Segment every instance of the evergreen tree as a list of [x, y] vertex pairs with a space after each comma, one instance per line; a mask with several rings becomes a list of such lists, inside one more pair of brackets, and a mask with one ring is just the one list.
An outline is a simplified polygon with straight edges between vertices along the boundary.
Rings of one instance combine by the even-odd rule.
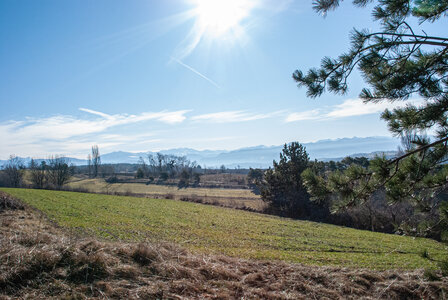
[[[379, 157], [371, 161], [368, 168], [353, 164], [345, 170], [320, 174], [310, 169], [303, 173], [304, 182], [313, 199], [319, 201], [331, 199], [334, 211], [364, 203], [378, 190], [384, 188], [388, 200], [392, 202], [406, 201], [413, 204], [420, 212], [429, 212], [439, 207], [439, 194], [447, 189], [448, 177], [448, 146], [448, 37], [433, 36], [410, 26], [408, 20], [417, 18], [419, 22], [437, 22], [440, 18], [445, 17], [448, 10], [448, 0], [353, 0], [354, 5], [362, 7], [374, 2], [373, 18], [382, 24], [382, 30], [375, 32], [364, 30], [354, 30], [352, 36], [351, 49], [337, 58], [323, 58], [320, 69], [311, 69], [305, 74], [298, 70], [292, 75], [299, 87], [305, 86], [309, 97], [319, 97], [325, 90], [342, 95], [348, 90], [347, 80], [357, 66], [369, 87], [362, 89], [360, 96], [365, 102], [372, 102], [408, 100], [412, 96], [417, 96], [425, 100], [421, 106], [410, 105], [392, 110], [386, 110], [382, 115], [392, 133], [403, 138], [407, 147], [401, 155], [389, 161], [384, 157]], [[325, 13], [338, 7], [340, 0], [316, 0], [314, 9], [320, 13]], [[425, 137], [428, 130], [435, 134], [435, 141]]]
[[264, 201], [268, 203], [271, 209], [284, 215], [295, 217], [306, 217], [309, 213], [309, 197], [302, 182], [301, 173], [308, 167], [309, 157], [304, 146], [296, 142], [285, 144], [280, 157], [279, 162], [273, 161], [273, 168], [268, 169], [265, 173], [264, 181], [261, 187], [261, 196]]

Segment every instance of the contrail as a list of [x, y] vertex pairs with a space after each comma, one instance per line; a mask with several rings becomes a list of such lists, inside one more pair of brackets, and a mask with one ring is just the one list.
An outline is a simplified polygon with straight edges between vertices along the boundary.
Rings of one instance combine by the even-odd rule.
[[98, 111], [90, 110], [92, 109], [83, 108], [79, 108], [79, 110], [92, 114], [100, 116], [104, 118], [108, 119], [112, 118], [112, 116]]
[[198, 71], [190, 66], [184, 63], [178, 59], [173, 57], [170, 58], [182, 66], [193, 72], [199, 76], [206, 80], [217, 88], [220, 89], [220, 86], [215, 82]]

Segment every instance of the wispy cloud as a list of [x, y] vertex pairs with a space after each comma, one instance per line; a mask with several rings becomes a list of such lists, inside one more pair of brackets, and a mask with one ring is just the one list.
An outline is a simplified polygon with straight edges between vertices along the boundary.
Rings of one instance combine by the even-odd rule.
[[245, 111], [226, 111], [222, 112], [213, 113], [198, 115], [191, 117], [191, 120], [196, 121], [204, 121], [216, 123], [228, 123], [241, 122], [252, 121], [269, 118], [279, 114], [279, 112], [268, 113], [266, 114], [261, 114], [253, 113]]
[[287, 115], [285, 122], [291, 122], [309, 120], [328, 120], [342, 118], [359, 116], [380, 113], [387, 109], [393, 109], [405, 106], [409, 104], [420, 105], [424, 100], [418, 99], [403, 101], [399, 101], [393, 102], [385, 101], [378, 103], [365, 103], [360, 99], [346, 99], [343, 103], [329, 107], [301, 112], [294, 112]]
[[286, 122], [290, 122], [308, 120], [312, 120], [319, 119], [320, 117], [320, 110], [316, 109], [317, 110], [313, 110], [301, 112], [295, 112], [288, 114], [286, 118]]
[[348, 99], [341, 104], [333, 107], [332, 111], [327, 114], [326, 113], [326, 117], [333, 118], [339, 118], [372, 114], [380, 113], [387, 109], [392, 109], [400, 107], [403, 107], [408, 104], [417, 104], [421, 102], [421, 100], [399, 101], [393, 102], [385, 101], [378, 103], [370, 103], [372, 102], [364, 103], [359, 99]]
[[0, 135], [2, 139], [2, 146], [0, 150], [0, 156], [6, 157], [11, 154], [30, 155], [43, 155], [61, 153], [61, 154], [68, 153], [76, 154], [83, 150], [88, 149], [92, 143], [98, 144], [104, 147], [111, 147], [131, 143], [140, 142], [149, 143], [154, 141], [151, 134], [137, 134], [133, 133], [121, 134], [107, 134], [106, 130], [115, 127], [149, 121], [154, 121], [172, 125], [183, 122], [186, 118], [185, 114], [189, 111], [188, 110], [153, 112], [145, 112], [137, 115], [129, 114], [117, 114], [111, 115], [93, 110], [84, 108], [80, 108], [80, 110], [97, 117], [78, 118], [73, 116], [63, 115], [54, 116], [43, 118], [29, 118], [24, 121], [11, 121], [0, 124]]
[[181, 123], [186, 119], [185, 114], [190, 110], [182, 110], [170, 112], [169, 111], [155, 112], [145, 112], [137, 115], [121, 114], [110, 115], [100, 112], [84, 108], [80, 108], [80, 110], [85, 112], [103, 117], [106, 120], [99, 121], [100, 125], [107, 127], [132, 123], [134, 123], [151, 120], [155, 120], [170, 124]]
[[176, 58], [172, 57], [171, 58], [171, 59], [180, 65], [194, 73], [200, 77], [204, 79], [210, 83], [214, 86], [219, 89], [220, 87], [217, 83], [208, 77], [198, 71], [192, 67], [184, 63], [180, 60]]

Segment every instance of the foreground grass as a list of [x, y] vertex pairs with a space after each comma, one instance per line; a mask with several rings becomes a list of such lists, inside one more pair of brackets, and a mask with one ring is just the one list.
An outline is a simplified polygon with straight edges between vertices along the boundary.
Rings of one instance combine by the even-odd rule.
[[[167, 241], [177, 243], [192, 250], [208, 253], [248, 258], [281, 260], [312, 265], [324, 265], [358, 267], [381, 270], [394, 269], [436, 268], [436, 263], [446, 255], [447, 246], [432, 240], [376, 233], [311, 222], [293, 220], [229, 209], [171, 200], [138, 198], [118, 196], [39, 190], [13, 189], [1, 189], [46, 213], [53, 220], [64, 227], [112, 240], [137, 241]], [[422, 256], [423, 251], [429, 252], [429, 259]]]
[[193, 253], [171, 243], [135, 243], [102, 241], [94, 237], [76, 237], [51, 223], [34, 210], [24, 206], [17, 199], [0, 192], [0, 299], [225, 299], [264, 299], [268, 300], [325, 299], [446, 299], [448, 279], [441, 277], [441, 272], [432, 272], [431, 280], [422, 270], [405, 271], [401, 270], [380, 271], [331, 267], [307, 266], [276, 261], [248, 260], [220, 255]]

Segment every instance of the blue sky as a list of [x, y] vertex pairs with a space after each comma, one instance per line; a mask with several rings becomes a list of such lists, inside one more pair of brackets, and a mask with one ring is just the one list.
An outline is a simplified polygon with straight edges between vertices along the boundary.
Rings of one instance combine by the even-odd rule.
[[[102, 153], [117, 151], [154, 151], [171, 148], [188, 147], [198, 149], [232, 149], [257, 145], [277, 145], [292, 141], [309, 142], [324, 139], [389, 135], [385, 123], [379, 120], [379, 113], [391, 104], [364, 105], [357, 97], [364, 84], [357, 73], [351, 79], [349, 92], [343, 96], [328, 94], [316, 99], [307, 99], [305, 89], [298, 89], [291, 77], [294, 70], [318, 66], [323, 56], [335, 56], [348, 49], [349, 33], [352, 27], [374, 29], [377, 25], [371, 22], [370, 10], [354, 8], [348, 2], [325, 18], [312, 11], [312, 0], [198, 0], [134, 1], [100, 0], [91, 1], [51, 0], [1, 0], [0, 5], [0, 136], [0, 159], [5, 159], [11, 154], [36, 157], [59, 154], [85, 158], [92, 144], [98, 144]], [[446, 21], [429, 27], [435, 33], [446, 33]]]

